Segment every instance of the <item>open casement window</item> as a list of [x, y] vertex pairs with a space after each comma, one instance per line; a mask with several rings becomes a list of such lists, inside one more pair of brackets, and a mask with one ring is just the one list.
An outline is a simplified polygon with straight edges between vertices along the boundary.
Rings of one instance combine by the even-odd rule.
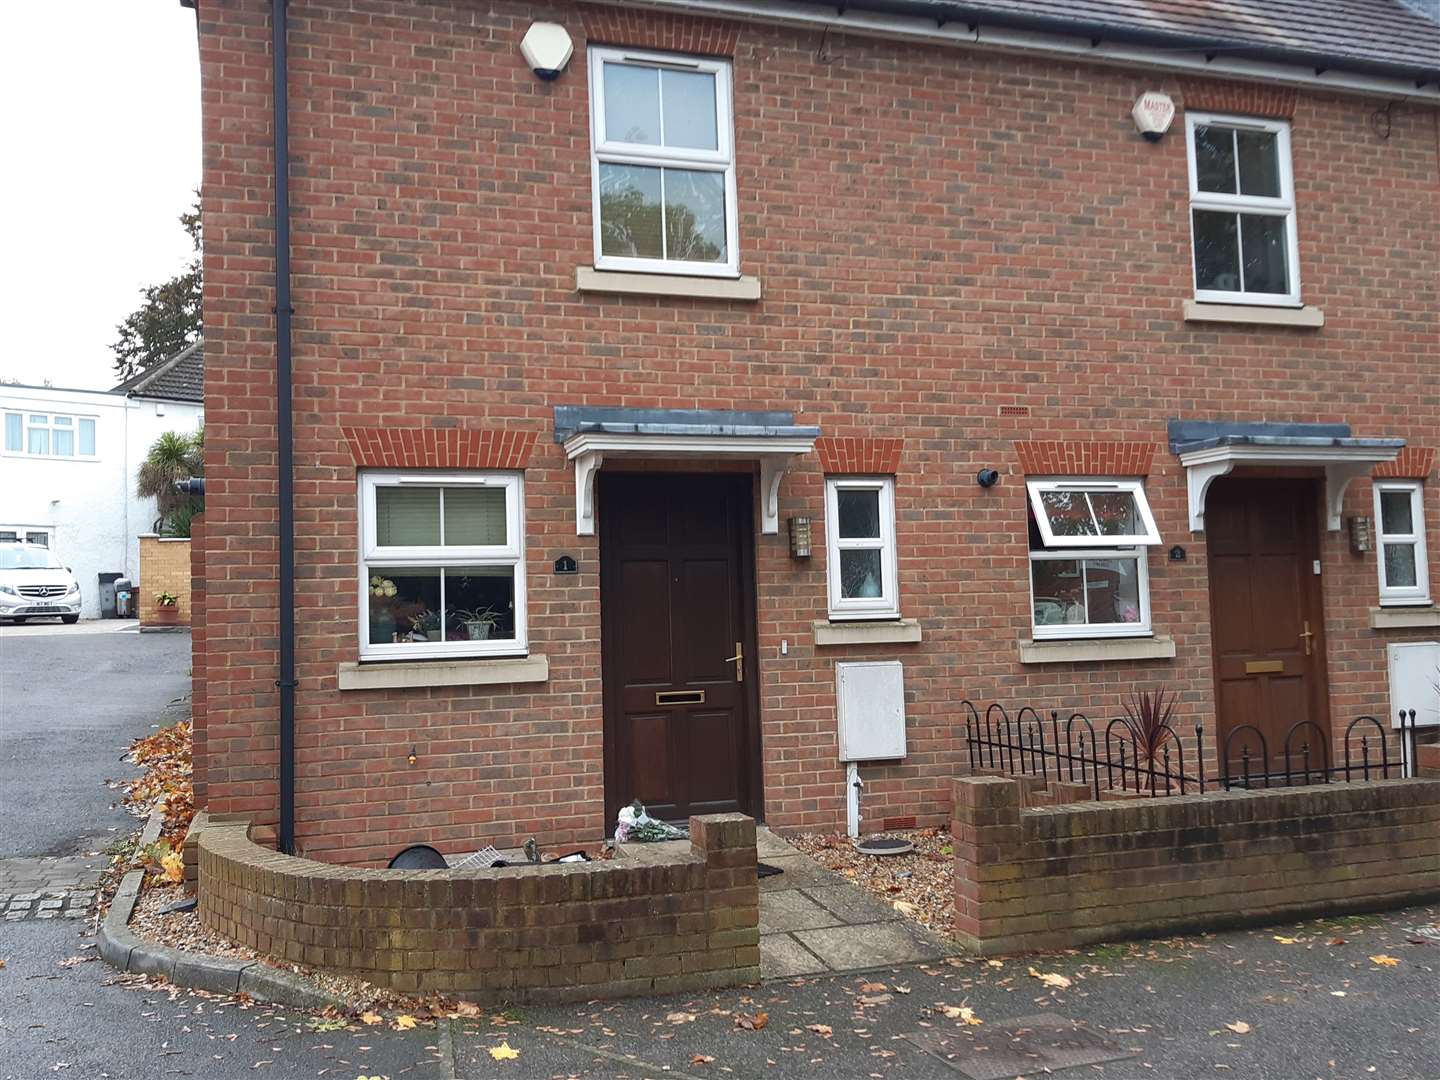
[[1374, 482], [1376, 531], [1381, 605], [1405, 605], [1428, 604], [1431, 600], [1423, 511], [1423, 486], [1418, 480]]
[[859, 478], [844, 477], [826, 479], [826, 523], [829, 614], [831, 620], [899, 618], [893, 477]]
[[1300, 298], [1294, 191], [1290, 151], [1290, 128], [1287, 122], [1187, 113], [1186, 121], [1195, 295], [1197, 300], [1226, 303], [1299, 306]]
[[519, 474], [460, 472], [397, 473], [362, 472], [360, 493], [361, 561], [359, 576], [360, 658], [377, 660], [524, 654], [527, 649], [523, 528], [523, 482]]
[[1034, 639], [1146, 636], [1152, 633], [1145, 548], [1161, 542], [1140, 480], [1096, 480], [1028, 480], [1031, 599]]
[[738, 277], [736, 191], [731, 114], [731, 70], [727, 61], [597, 46], [589, 51], [592, 127], [592, 174], [595, 264], [598, 269]]

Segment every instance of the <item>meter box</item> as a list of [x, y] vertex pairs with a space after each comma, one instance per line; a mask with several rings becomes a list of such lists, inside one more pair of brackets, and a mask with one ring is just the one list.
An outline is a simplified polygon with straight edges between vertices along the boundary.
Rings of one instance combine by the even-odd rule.
[[896, 661], [841, 662], [836, 664], [838, 722], [840, 757], [842, 761], [867, 761], [900, 759], [906, 756], [905, 706], [902, 662]]

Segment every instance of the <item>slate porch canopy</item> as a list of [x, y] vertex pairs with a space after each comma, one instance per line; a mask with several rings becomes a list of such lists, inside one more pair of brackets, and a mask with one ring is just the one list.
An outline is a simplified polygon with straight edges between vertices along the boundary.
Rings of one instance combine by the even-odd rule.
[[607, 458], [643, 458], [711, 460], [722, 459], [759, 460], [761, 479], [761, 532], [770, 535], [779, 532], [778, 491], [781, 477], [797, 457], [812, 452], [821, 428], [795, 424], [792, 412], [691, 409], [641, 409], [612, 407], [554, 406], [555, 441], [563, 446], [568, 459], [575, 462], [577, 535], [595, 534], [594, 482], [596, 473]]
[[1205, 497], [1211, 483], [1240, 465], [1323, 467], [1324, 471], [1327, 527], [1331, 532], [1340, 530], [1344, 493], [1352, 479], [1370, 473], [1376, 465], [1394, 460], [1406, 444], [1402, 438], [1354, 438], [1348, 424], [1191, 421], [1170, 419], [1168, 426], [1170, 448], [1186, 468], [1190, 528], [1194, 532], [1204, 531]]

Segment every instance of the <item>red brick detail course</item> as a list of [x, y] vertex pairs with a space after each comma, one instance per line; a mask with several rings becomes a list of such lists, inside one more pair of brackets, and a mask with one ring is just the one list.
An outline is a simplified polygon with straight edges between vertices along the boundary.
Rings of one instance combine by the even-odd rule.
[[1435, 449], [1426, 447], [1408, 446], [1403, 449], [1395, 461], [1377, 465], [1373, 471], [1373, 477], [1380, 478], [1427, 479], [1434, 468]]
[[528, 461], [537, 438], [537, 432], [487, 429], [405, 429], [344, 427], [343, 431], [355, 465], [361, 467], [483, 469], [522, 470]]
[[822, 437], [816, 440], [816, 449], [822, 471], [828, 474], [861, 474], [884, 475], [898, 473], [904, 446], [904, 439], [852, 437]]
[[277, 960], [346, 973], [401, 991], [461, 993], [478, 1001], [547, 1002], [702, 990], [759, 981], [759, 943], [755, 824], [742, 814], [692, 817], [690, 851], [657, 858], [466, 871], [395, 871], [336, 867], [267, 850], [248, 838], [248, 821], [212, 823], [199, 834], [199, 914], [206, 926]]
[[1156, 444], [1144, 442], [1043, 441], [1019, 441], [1014, 444], [1025, 475], [1082, 476], [1148, 476]]
[[736, 50], [741, 24], [728, 21], [601, 5], [580, 5], [580, 11], [585, 35], [591, 44], [619, 45], [710, 56], [732, 56]]
[[1188, 110], [1221, 112], [1290, 120], [1296, 115], [1297, 91], [1294, 87], [1228, 80], [1192, 79], [1183, 77], [1179, 80], [1184, 108]]
[[1156, 936], [1227, 925], [1262, 924], [1324, 913], [1343, 913], [1426, 902], [1440, 896], [1440, 780], [1385, 780], [1282, 789], [1022, 808], [1022, 784], [1013, 778], [986, 776], [954, 780], [955, 936], [962, 945], [987, 955], [1058, 949], [1133, 937]]
[[191, 588], [190, 593], [191, 606], [192, 698], [192, 785], [194, 802], [197, 807], [204, 805], [208, 797], [206, 778], [207, 749], [206, 740], [207, 704], [207, 681], [205, 677], [206, 649], [205, 613], [206, 609], [205, 538], [204, 514], [192, 518], [190, 552]]

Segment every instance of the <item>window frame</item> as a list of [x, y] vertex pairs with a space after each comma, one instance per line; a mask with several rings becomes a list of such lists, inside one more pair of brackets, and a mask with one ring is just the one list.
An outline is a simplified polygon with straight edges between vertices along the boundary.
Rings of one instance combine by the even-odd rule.
[[[874, 620], [894, 620], [900, 618], [894, 488], [894, 476], [825, 476], [825, 526], [826, 530], [828, 614], [831, 621]], [[880, 597], [846, 598], [841, 595], [840, 554], [841, 550], [879, 550], [881, 554], [882, 592]], [[879, 492], [879, 538], [843, 538], [839, 537], [838, 496], [842, 490], [872, 490]]]
[[[1379, 590], [1379, 602], [1381, 606], [1407, 606], [1428, 605], [1432, 602], [1424, 517], [1424, 486], [1422, 481], [1413, 479], [1386, 480], [1373, 481], [1375, 544]], [[1416, 586], [1390, 586], [1386, 579], [1385, 548], [1387, 544], [1413, 544], [1416, 564]], [[1383, 531], [1382, 494], [1404, 492], [1410, 496], [1413, 532], [1406, 534], [1388, 534]]]
[[[1046, 549], [1100, 548], [1119, 549], [1134, 546], [1144, 547], [1160, 545], [1161, 539], [1145, 492], [1143, 480], [1081, 477], [1026, 478], [1026, 487], [1029, 504]], [[1146, 532], [1137, 534], [1096, 536], [1067, 536], [1055, 535], [1043, 505], [1044, 493], [1063, 491], [1127, 492], [1131, 495]]]
[[[0, 434], [0, 455], [36, 459], [71, 461], [98, 461], [98, 415], [60, 411], [56, 412], [47, 408], [21, 409], [7, 407], [0, 411], [0, 432], [8, 426], [8, 416], [20, 417], [20, 450], [10, 449], [4, 441], [4, 434]], [[96, 452], [88, 454], [80, 452], [81, 441], [80, 433], [83, 422], [90, 422], [93, 427]], [[31, 430], [44, 430], [47, 434], [47, 452], [37, 453], [29, 451]], [[55, 431], [70, 432], [73, 452], [69, 454], [54, 453]], [[57, 418], [71, 421], [68, 425], [54, 423]], [[34, 422], [34, 416], [45, 416], [44, 423]]]
[[[400, 470], [363, 470], [359, 478], [358, 519], [357, 636], [361, 661], [528, 656], [528, 632], [524, 520], [524, 474], [500, 471]], [[455, 566], [501, 566], [513, 568], [515, 637], [495, 640], [398, 644], [369, 642], [369, 582], [371, 564], [421, 569], [444, 568]], [[430, 487], [499, 487], [506, 491], [506, 545], [380, 547], [376, 541], [376, 488], [407, 486]]]
[[[1153, 637], [1153, 630], [1148, 575], [1148, 548], [1141, 546], [1124, 548], [1048, 549], [1028, 551], [1027, 569], [1030, 599], [1030, 617], [1033, 640], [1124, 638]], [[1035, 596], [1034, 563], [1038, 561], [1075, 561], [1079, 562], [1130, 559], [1136, 561], [1140, 620], [1135, 623], [1077, 623], [1040, 624], [1035, 621]], [[1088, 614], [1088, 591], [1086, 598]]]
[[[1289, 121], [1215, 113], [1187, 111], [1185, 120], [1189, 199], [1187, 214], [1190, 237], [1190, 258], [1194, 299], [1200, 302], [1246, 305], [1302, 307], [1295, 195]], [[1194, 214], [1195, 210], [1253, 214], [1280, 217], [1285, 219], [1288, 292], [1283, 294], [1201, 289], [1198, 285], [1198, 269], [1196, 264]], [[1195, 130], [1204, 125], [1275, 134], [1280, 193], [1278, 197], [1243, 195], [1238, 193], [1238, 172], [1236, 194], [1206, 192], [1199, 190]], [[1240, 261], [1243, 268], [1243, 240], [1237, 234]]]
[[[588, 50], [591, 137], [592, 223], [594, 267], [599, 270], [710, 277], [739, 278], [738, 203], [733, 126], [733, 86], [731, 61], [720, 58], [593, 45]], [[726, 259], [724, 263], [603, 255], [600, 198], [600, 173], [602, 163], [660, 168], [679, 168], [724, 173]], [[608, 62], [628, 63], [632, 66], [712, 73], [715, 77], [717, 150], [649, 146], [610, 140], [605, 129], [604, 66]]]

